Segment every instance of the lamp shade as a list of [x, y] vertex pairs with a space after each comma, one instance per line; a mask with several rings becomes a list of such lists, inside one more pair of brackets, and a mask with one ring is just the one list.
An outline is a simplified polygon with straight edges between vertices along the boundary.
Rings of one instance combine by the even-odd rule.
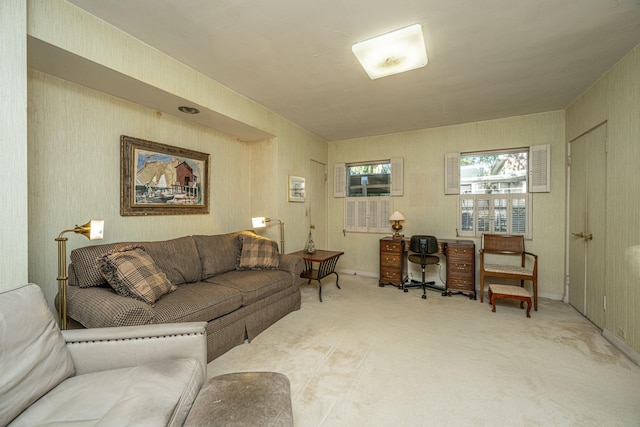
[[85, 224], [81, 227], [82, 229], [81, 233], [91, 240], [96, 240], [103, 239], [104, 235], [104, 220], [91, 220]]
[[398, 211], [394, 211], [389, 218], [389, 221], [404, 221], [405, 219], [405, 218], [402, 213], [401, 213]]
[[265, 217], [256, 217], [252, 218], [252, 226], [255, 228], [261, 228], [266, 227], [266, 224]]

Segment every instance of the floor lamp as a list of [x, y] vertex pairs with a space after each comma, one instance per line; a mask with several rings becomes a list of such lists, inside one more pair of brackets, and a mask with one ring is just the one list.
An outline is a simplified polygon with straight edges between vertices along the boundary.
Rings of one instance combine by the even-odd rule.
[[66, 243], [68, 238], [63, 236], [65, 233], [72, 232], [84, 235], [91, 240], [103, 239], [104, 224], [104, 220], [92, 220], [81, 226], [75, 226], [75, 228], [62, 231], [55, 240], [58, 244], [58, 308], [60, 325], [60, 329], [67, 330], [67, 297], [66, 293], [68, 277], [67, 276], [66, 253]]
[[281, 254], [285, 254], [285, 248], [284, 243], [285, 245], [284, 234], [284, 223], [280, 220], [267, 217], [256, 217], [252, 218], [253, 228], [261, 228], [266, 227], [267, 223], [272, 222], [278, 222], [280, 226], [280, 230]]

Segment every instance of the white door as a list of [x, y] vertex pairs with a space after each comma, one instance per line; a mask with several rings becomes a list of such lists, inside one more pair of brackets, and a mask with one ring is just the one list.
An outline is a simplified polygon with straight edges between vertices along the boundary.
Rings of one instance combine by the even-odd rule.
[[308, 195], [307, 215], [309, 216], [309, 221], [315, 246], [318, 249], [327, 249], [327, 221], [326, 204], [327, 190], [326, 186], [327, 182], [327, 171], [326, 164], [311, 159], [310, 162], [310, 174], [309, 183], [307, 187]]
[[605, 123], [570, 143], [571, 163], [570, 167], [569, 260], [569, 303], [602, 329], [605, 321], [606, 271], [606, 157], [607, 127]]

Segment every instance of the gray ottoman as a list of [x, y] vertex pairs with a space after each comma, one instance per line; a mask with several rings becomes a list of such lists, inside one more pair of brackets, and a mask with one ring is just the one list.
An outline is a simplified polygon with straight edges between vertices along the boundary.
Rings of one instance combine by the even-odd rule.
[[272, 372], [241, 372], [221, 375], [210, 379], [201, 389], [187, 418], [185, 426], [197, 427], [204, 426], [293, 426], [293, 420], [289, 380], [284, 374]]

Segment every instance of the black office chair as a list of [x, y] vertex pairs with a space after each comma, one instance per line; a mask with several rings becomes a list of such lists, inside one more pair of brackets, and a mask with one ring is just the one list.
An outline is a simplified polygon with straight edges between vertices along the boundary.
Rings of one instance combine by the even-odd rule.
[[[444, 289], [436, 286], [434, 281], [426, 282], [425, 273], [427, 265], [438, 265], [440, 260], [438, 256], [430, 255], [438, 252], [438, 246], [437, 239], [434, 236], [418, 235], [411, 237], [409, 250], [414, 254], [410, 254], [408, 258], [411, 262], [421, 265], [422, 273], [422, 281], [413, 280], [408, 284], [403, 284], [402, 288], [404, 292], [408, 292], [408, 288], [413, 287], [422, 287], [423, 291], [422, 299], [426, 299], [426, 288], [429, 287], [444, 291]], [[442, 293], [446, 296], [446, 291]]]

